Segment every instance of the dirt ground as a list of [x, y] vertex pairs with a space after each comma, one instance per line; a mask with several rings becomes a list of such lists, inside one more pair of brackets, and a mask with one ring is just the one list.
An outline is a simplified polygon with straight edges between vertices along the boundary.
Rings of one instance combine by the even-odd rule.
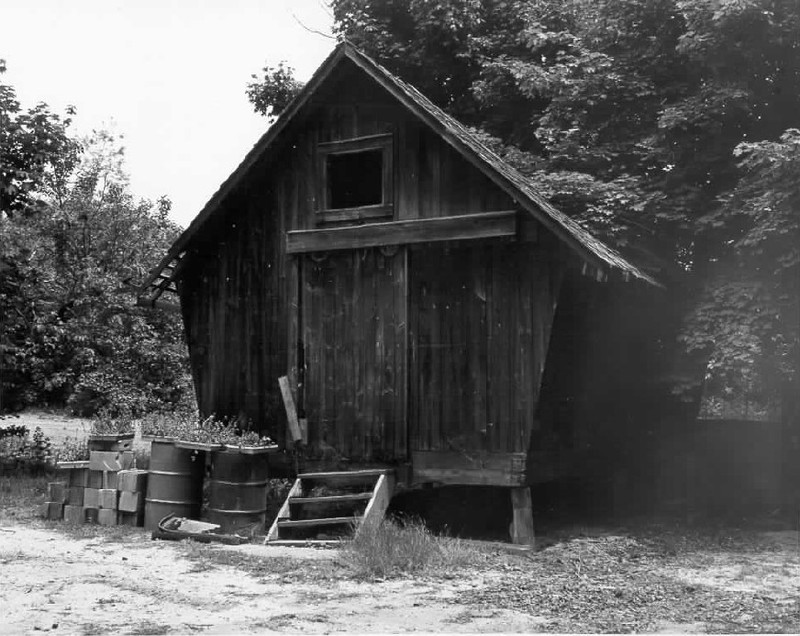
[[48, 632], [88, 634], [237, 633], [298, 632], [308, 633], [645, 631], [650, 632], [797, 632], [800, 627], [800, 555], [797, 531], [764, 533], [727, 548], [714, 541], [703, 547], [657, 546], [644, 539], [615, 534], [575, 537], [526, 556], [488, 551], [480, 565], [455, 572], [380, 580], [361, 580], [351, 577], [338, 549], [283, 548], [255, 545], [233, 547], [153, 541], [141, 529], [82, 527], [4, 516], [0, 522], [0, 634]]
[[[536, 632], [537, 621], [526, 613], [501, 610], [465, 614], [465, 608], [452, 602], [459, 593], [499, 577], [501, 571], [465, 579], [372, 581], [331, 580], [329, 573], [339, 551], [308, 548], [278, 548], [253, 545], [226, 547], [152, 541], [142, 532], [132, 532], [122, 537], [76, 539], [54, 530], [5, 524], [0, 529], [0, 563], [3, 581], [0, 603], [3, 607], [0, 634], [15, 634], [39, 631], [92, 634], [111, 633], [146, 634], [203, 632], [213, 634], [279, 631], [314, 633], [345, 632], [381, 633], [415, 631], [436, 632], [475, 631]], [[220, 553], [255, 557], [263, 565], [256, 574], [217, 562]], [[315, 581], [315, 570], [320, 570], [321, 578]]]
[[[702, 528], [656, 523], [610, 528], [571, 527], [543, 537], [538, 551], [515, 555], [492, 548], [474, 548], [478, 557], [459, 569], [377, 579], [355, 571], [345, 552], [337, 549], [282, 548], [253, 544], [238, 547], [153, 541], [144, 530], [120, 527], [74, 526], [35, 518], [33, 502], [43, 500], [45, 478], [39, 478], [35, 498], [21, 479], [0, 477], [0, 635], [45, 632], [77, 634], [258, 633], [541, 632], [800, 633], [800, 536], [796, 525], [740, 529], [722, 527]], [[86, 422], [31, 412], [13, 423], [42, 427], [55, 443], [86, 433]]]

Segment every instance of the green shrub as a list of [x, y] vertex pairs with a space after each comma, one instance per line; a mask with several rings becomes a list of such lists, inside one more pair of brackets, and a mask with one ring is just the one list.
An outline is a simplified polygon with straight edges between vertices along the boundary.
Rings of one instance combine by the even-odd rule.
[[370, 578], [385, 578], [411, 573], [433, 573], [453, 570], [475, 564], [481, 559], [481, 553], [455, 538], [435, 535], [419, 520], [409, 520], [402, 522], [386, 518], [380, 524], [362, 527], [353, 540], [343, 546], [344, 559], [358, 576]]
[[54, 459], [56, 462], [79, 461], [84, 461], [89, 460], [89, 456], [88, 443], [86, 438], [77, 438], [67, 437], [61, 445], [54, 450]]
[[0, 439], [0, 472], [6, 473], [10, 472], [37, 475], [43, 474], [52, 468], [54, 459], [52, 446], [49, 438], [45, 435], [40, 427], [36, 427], [32, 436], [26, 430], [24, 434], [7, 436]]
[[16, 475], [10, 476], [0, 476], [0, 520], [13, 518], [17, 521], [33, 519], [37, 514], [37, 506], [46, 500], [47, 484], [53, 477], [45, 476]]

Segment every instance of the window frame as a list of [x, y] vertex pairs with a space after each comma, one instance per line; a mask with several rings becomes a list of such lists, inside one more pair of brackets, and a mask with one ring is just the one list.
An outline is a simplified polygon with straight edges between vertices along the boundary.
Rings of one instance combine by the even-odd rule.
[[[386, 133], [336, 141], [322, 142], [317, 143], [318, 207], [316, 215], [318, 221], [327, 222], [392, 218], [394, 209], [393, 198], [393, 133]], [[328, 179], [327, 160], [330, 155], [340, 155], [375, 150], [380, 150], [382, 154], [382, 194], [380, 203], [363, 206], [339, 208], [330, 208], [330, 184]]]

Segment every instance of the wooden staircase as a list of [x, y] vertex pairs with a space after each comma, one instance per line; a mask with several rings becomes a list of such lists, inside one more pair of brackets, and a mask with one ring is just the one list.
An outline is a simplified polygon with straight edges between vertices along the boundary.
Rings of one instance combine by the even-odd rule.
[[363, 528], [380, 522], [392, 496], [394, 487], [394, 472], [388, 469], [309, 473], [299, 474], [267, 535], [265, 543], [275, 545], [292, 545], [336, 541], [353, 537]]

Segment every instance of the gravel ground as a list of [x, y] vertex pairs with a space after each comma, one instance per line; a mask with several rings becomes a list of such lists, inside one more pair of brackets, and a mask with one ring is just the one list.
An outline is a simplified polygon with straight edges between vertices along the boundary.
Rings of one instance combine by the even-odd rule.
[[502, 582], [459, 596], [458, 602], [479, 608], [511, 608], [531, 614], [541, 621], [541, 631], [570, 632], [651, 632], [658, 631], [744, 633], [800, 633], [800, 548], [797, 531], [771, 532], [680, 532], [674, 529], [650, 529], [637, 533], [572, 538], [536, 553], [526, 567], [516, 568], [513, 576]]

